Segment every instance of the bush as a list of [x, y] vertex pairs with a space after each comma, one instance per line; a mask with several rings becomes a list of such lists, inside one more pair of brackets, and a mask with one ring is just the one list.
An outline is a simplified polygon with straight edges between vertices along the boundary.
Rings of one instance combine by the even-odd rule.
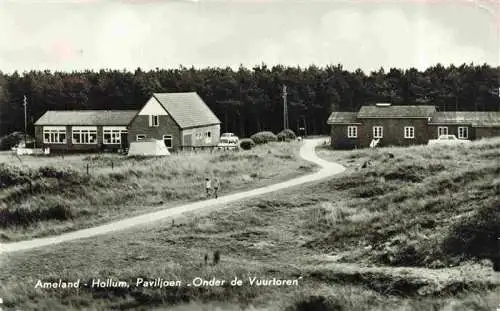
[[500, 256], [498, 252], [498, 238], [500, 235], [500, 205], [495, 203], [490, 205], [486, 205], [477, 211], [475, 215], [467, 218], [455, 225], [443, 243], [444, 252], [462, 260], [474, 259], [478, 260], [483, 259], [489, 259], [495, 263], [497, 270], [500, 262]]
[[0, 163], [0, 188], [6, 188], [12, 186], [28, 183], [33, 179], [38, 177], [34, 171], [30, 169], [24, 169], [14, 165], [10, 165], [5, 163]]
[[12, 133], [7, 135], [1, 138], [0, 139], [0, 150], [9, 150], [13, 147], [14, 147], [22, 141], [24, 141], [24, 134], [20, 132], [14, 132]]
[[278, 133], [277, 136], [278, 141], [286, 141], [295, 140], [296, 138], [296, 134], [290, 129], [285, 129]]
[[275, 134], [269, 131], [262, 131], [264, 132], [260, 132], [256, 133], [250, 137], [255, 143], [256, 144], [265, 144], [270, 142], [277, 141], [277, 138]]
[[245, 150], [248, 150], [252, 149], [255, 145], [254, 141], [251, 139], [242, 139], [240, 142], [240, 147]]
[[7, 228], [13, 226], [28, 226], [32, 224], [44, 221], [58, 220], [60, 221], [73, 219], [75, 216], [73, 211], [69, 205], [67, 205], [63, 202], [52, 202], [45, 206], [32, 206], [13, 208], [4, 208], [0, 209], [0, 228]]

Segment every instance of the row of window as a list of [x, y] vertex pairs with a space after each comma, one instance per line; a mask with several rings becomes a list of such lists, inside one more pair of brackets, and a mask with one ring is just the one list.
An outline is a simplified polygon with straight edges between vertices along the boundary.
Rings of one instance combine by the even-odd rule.
[[[97, 130], [94, 128], [89, 129], [79, 128], [72, 129], [72, 144], [97, 144]], [[57, 129], [51, 128], [44, 128], [43, 131], [44, 139], [44, 143], [51, 144], [63, 144], [67, 143], [66, 136], [66, 129], [64, 128]], [[122, 144], [122, 135], [127, 134], [127, 130], [121, 129], [109, 129], [103, 128], [103, 144]], [[166, 146], [170, 148], [173, 146], [173, 139], [172, 135], [163, 135], [163, 140]], [[204, 137], [210, 139], [212, 134], [209, 130], [203, 133], [199, 132], [194, 136], [198, 139], [202, 139]], [[136, 134], [136, 141], [142, 141], [147, 138], [145, 134]]]
[[103, 132], [103, 140], [104, 144], [121, 144], [121, 139], [122, 135], [127, 133], [127, 131], [125, 130], [108, 130], [104, 129]]
[[[347, 126], [347, 138], [358, 138], [358, 126]], [[415, 138], [415, 128], [412, 126], [404, 127], [404, 138], [411, 139]], [[373, 126], [373, 138], [378, 139], [383, 138], [383, 126]], [[468, 127], [458, 127], [458, 139], [468, 139]], [[448, 135], [448, 127], [438, 127], [438, 137], [441, 135]]]
[[[97, 144], [97, 129], [72, 129], [72, 144]], [[66, 135], [66, 129], [45, 129], [44, 127], [43, 131], [44, 143], [53, 144], [64, 144], [67, 142]], [[123, 134], [127, 134], [127, 130], [119, 129], [103, 129], [103, 144], [121, 144], [122, 141], [121, 138]]]
[[[458, 138], [463, 139], [467, 139], [468, 137], [468, 128], [466, 127], [458, 127]], [[438, 137], [442, 135], [448, 135], [448, 127], [438, 127]]]
[[202, 139], [203, 137], [206, 138], [211, 138], [211, 132], [209, 131], [207, 131], [203, 133], [199, 132], [196, 133], [195, 136], [196, 139]]
[[60, 143], [66, 143], [66, 130], [64, 129], [44, 129], [43, 131], [44, 143], [51, 143], [55, 144]]

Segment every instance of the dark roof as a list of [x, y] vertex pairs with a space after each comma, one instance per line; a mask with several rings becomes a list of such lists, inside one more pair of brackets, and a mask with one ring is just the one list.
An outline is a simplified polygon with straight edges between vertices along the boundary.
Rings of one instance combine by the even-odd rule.
[[327, 121], [327, 124], [351, 124], [358, 123], [355, 112], [332, 112], [329, 117]]
[[432, 118], [431, 122], [428, 124], [440, 124], [444, 125], [451, 124], [459, 124], [470, 125], [474, 127], [485, 127], [500, 126], [500, 111], [492, 112], [483, 112], [461, 111], [456, 112], [436, 112]]
[[138, 112], [135, 110], [74, 110], [72, 111], [46, 111], [35, 123], [35, 125], [83, 125], [92, 125], [127, 126]]
[[435, 106], [425, 105], [399, 105], [383, 106], [381, 107], [373, 105], [375, 106], [363, 106], [358, 113], [358, 118], [426, 118], [431, 117], [436, 111]]
[[154, 93], [153, 95], [178, 124], [182, 128], [195, 127], [216, 124], [220, 124], [221, 122], [199, 96], [196, 92], [186, 92], [184, 93]]

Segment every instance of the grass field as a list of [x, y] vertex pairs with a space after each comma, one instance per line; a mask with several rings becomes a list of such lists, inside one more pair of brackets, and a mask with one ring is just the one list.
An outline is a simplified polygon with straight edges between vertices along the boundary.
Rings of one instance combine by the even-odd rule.
[[[204, 215], [187, 215], [173, 224], [165, 222], [152, 226], [27, 252], [3, 255], [0, 272], [0, 293], [5, 306], [25, 310], [270, 310], [302, 311], [365, 310], [495, 310], [499, 303], [500, 274], [493, 269], [498, 260], [498, 237], [500, 233], [500, 163], [500, 139], [474, 143], [469, 147], [441, 148], [413, 147], [341, 152], [318, 148], [321, 157], [347, 165], [351, 169], [340, 177], [265, 196], [247, 203], [236, 203], [230, 208]], [[37, 279], [55, 281], [61, 278], [69, 281], [112, 278], [127, 281], [134, 285], [137, 278], [152, 279], [159, 278], [183, 281], [183, 286], [157, 289], [139, 287], [98, 289], [84, 286], [78, 290], [34, 289]], [[248, 277], [290, 279], [299, 281], [297, 286], [251, 286], [247, 283], [241, 286], [198, 287], [186, 285], [197, 277], [232, 280], [236, 276], [248, 282]], [[215, 251], [220, 251], [221, 257], [219, 264], [211, 264]], [[204, 254], [209, 254], [208, 265], [204, 263]], [[369, 160], [370, 165], [360, 168]]]
[[300, 143], [275, 143], [236, 153], [229, 152], [182, 154], [174, 154], [168, 157], [151, 159], [141, 158], [131, 159], [114, 154], [102, 155], [80, 155], [60, 157], [21, 157], [20, 160], [11, 155], [3, 154], [0, 158], [0, 238], [5, 241], [14, 241], [36, 236], [50, 235], [73, 230], [188, 202], [205, 199], [204, 184], [205, 177], [218, 177], [221, 182], [221, 195], [267, 185], [308, 173], [315, 169], [311, 163], [302, 160], [298, 154]]

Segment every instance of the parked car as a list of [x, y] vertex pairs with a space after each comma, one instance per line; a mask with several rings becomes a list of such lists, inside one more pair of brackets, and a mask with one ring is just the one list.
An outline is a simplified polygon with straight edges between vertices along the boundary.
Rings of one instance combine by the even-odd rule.
[[223, 133], [220, 137], [221, 141], [224, 137], [224, 139], [228, 139], [228, 140], [237, 144], [239, 142], [239, 138], [233, 133]]
[[231, 137], [221, 137], [218, 144], [217, 143], [216, 149], [221, 150], [237, 150], [239, 149], [239, 145], [238, 140], [231, 139]]
[[428, 141], [428, 145], [458, 145], [463, 144], [470, 143], [470, 140], [463, 139], [459, 139], [454, 135], [441, 135], [436, 139], [432, 139]]

